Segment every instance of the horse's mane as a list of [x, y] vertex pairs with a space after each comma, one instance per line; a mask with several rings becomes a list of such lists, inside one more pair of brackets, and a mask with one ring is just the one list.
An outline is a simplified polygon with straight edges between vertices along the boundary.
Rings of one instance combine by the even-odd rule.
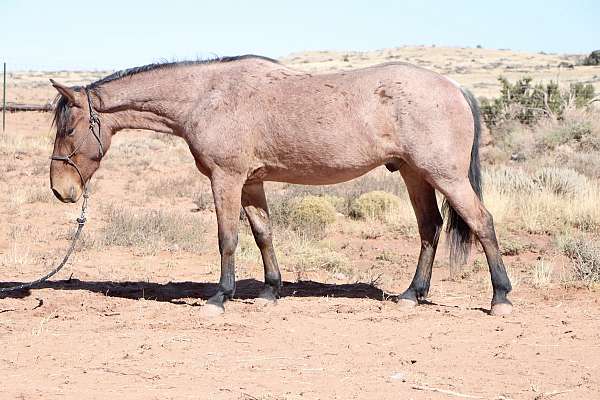
[[209, 59], [168, 62], [160, 62], [118, 71], [88, 85], [88, 88], [92, 89], [102, 84], [145, 72], [160, 69], [167, 69], [181, 66], [200, 65], [204, 64], [223, 63], [248, 59], [259, 59], [274, 63], [278, 63], [278, 61], [267, 57], [249, 54], [248, 55], [221, 57]]

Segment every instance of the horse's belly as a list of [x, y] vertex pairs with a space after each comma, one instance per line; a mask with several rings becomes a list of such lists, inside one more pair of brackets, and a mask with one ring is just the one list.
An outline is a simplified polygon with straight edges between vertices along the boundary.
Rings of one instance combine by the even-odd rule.
[[259, 175], [260, 180], [269, 181], [273, 181], [307, 185], [323, 185], [340, 183], [354, 179], [363, 175], [382, 164], [376, 163], [371, 165], [365, 166], [346, 168], [323, 166], [300, 166], [293, 168], [278, 167], [272, 168], [265, 168]]

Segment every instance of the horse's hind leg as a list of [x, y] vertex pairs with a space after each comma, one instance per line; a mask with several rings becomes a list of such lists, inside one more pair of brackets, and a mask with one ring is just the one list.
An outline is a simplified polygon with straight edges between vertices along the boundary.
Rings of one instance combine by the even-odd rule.
[[407, 187], [409, 195], [417, 220], [418, 227], [421, 240], [421, 249], [415, 274], [409, 287], [400, 297], [400, 301], [409, 306], [415, 306], [418, 301], [426, 298], [428, 294], [432, 272], [432, 267], [438, 243], [439, 236], [443, 223], [436, 201], [435, 191], [433, 187], [415, 171], [408, 166], [404, 165], [400, 170]]
[[446, 197], [451, 206], [463, 219], [478, 238], [485, 252], [490, 272], [493, 290], [493, 297], [491, 303], [491, 315], [506, 315], [512, 311], [512, 304], [507, 298], [507, 294], [511, 291], [512, 287], [502, 260], [494, 227], [492, 216], [477, 196], [468, 179], [457, 182], [442, 182], [439, 189]]
[[278, 266], [272, 241], [272, 232], [268, 209], [263, 184], [261, 181], [260, 183], [246, 184], [242, 190], [242, 205], [248, 218], [256, 243], [260, 250], [264, 266], [265, 282], [265, 287], [258, 297], [268, 300], [274, 301], [278, 296], [281, 285], [281, 275]]

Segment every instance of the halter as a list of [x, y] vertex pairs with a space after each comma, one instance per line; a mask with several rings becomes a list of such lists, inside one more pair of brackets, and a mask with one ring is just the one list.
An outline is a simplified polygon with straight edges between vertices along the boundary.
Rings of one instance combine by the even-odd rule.
[[[100, 160], [104, 155], [104, 150], [100, 134], [101, 124], [98, 116], [92, 106], [91, 98], [88, 90], [86, 87], [85, 90], [89, 108], [89, 132], [94, 136], [98, 143], [99, 147], [98, 146]], [[72, 152], [68, 155], [60, 156], [62, 155], [51, 155], [50, 160], [63, 161], [74, 168], [78, 174], [82, 182], [83, 187], [86, 188], [86, 182], [80, 170], [72, 158], [86, 141], [89, 137], [89, 133], [81, 140]]]

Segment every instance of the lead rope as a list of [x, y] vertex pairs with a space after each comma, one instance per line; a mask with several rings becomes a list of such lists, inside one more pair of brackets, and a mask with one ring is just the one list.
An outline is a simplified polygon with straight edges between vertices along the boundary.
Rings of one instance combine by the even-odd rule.
[[45, 275], [35, 280], [30, 282], [8, 287], [0, 288], [0, 293], [32, 288], [37, 285], [46, 281], [61, 270], [67, 262], [73, 251], [80, 236], [86, 221], [86, 217], [87, 205], [89, 196], [87, 186], [84, 191], [81, 212], [80, 216], [76, 219], [77, 225], [78, 223], [77, 229], [71, 241], [71, 243], [63, 259], [59, 265]]

